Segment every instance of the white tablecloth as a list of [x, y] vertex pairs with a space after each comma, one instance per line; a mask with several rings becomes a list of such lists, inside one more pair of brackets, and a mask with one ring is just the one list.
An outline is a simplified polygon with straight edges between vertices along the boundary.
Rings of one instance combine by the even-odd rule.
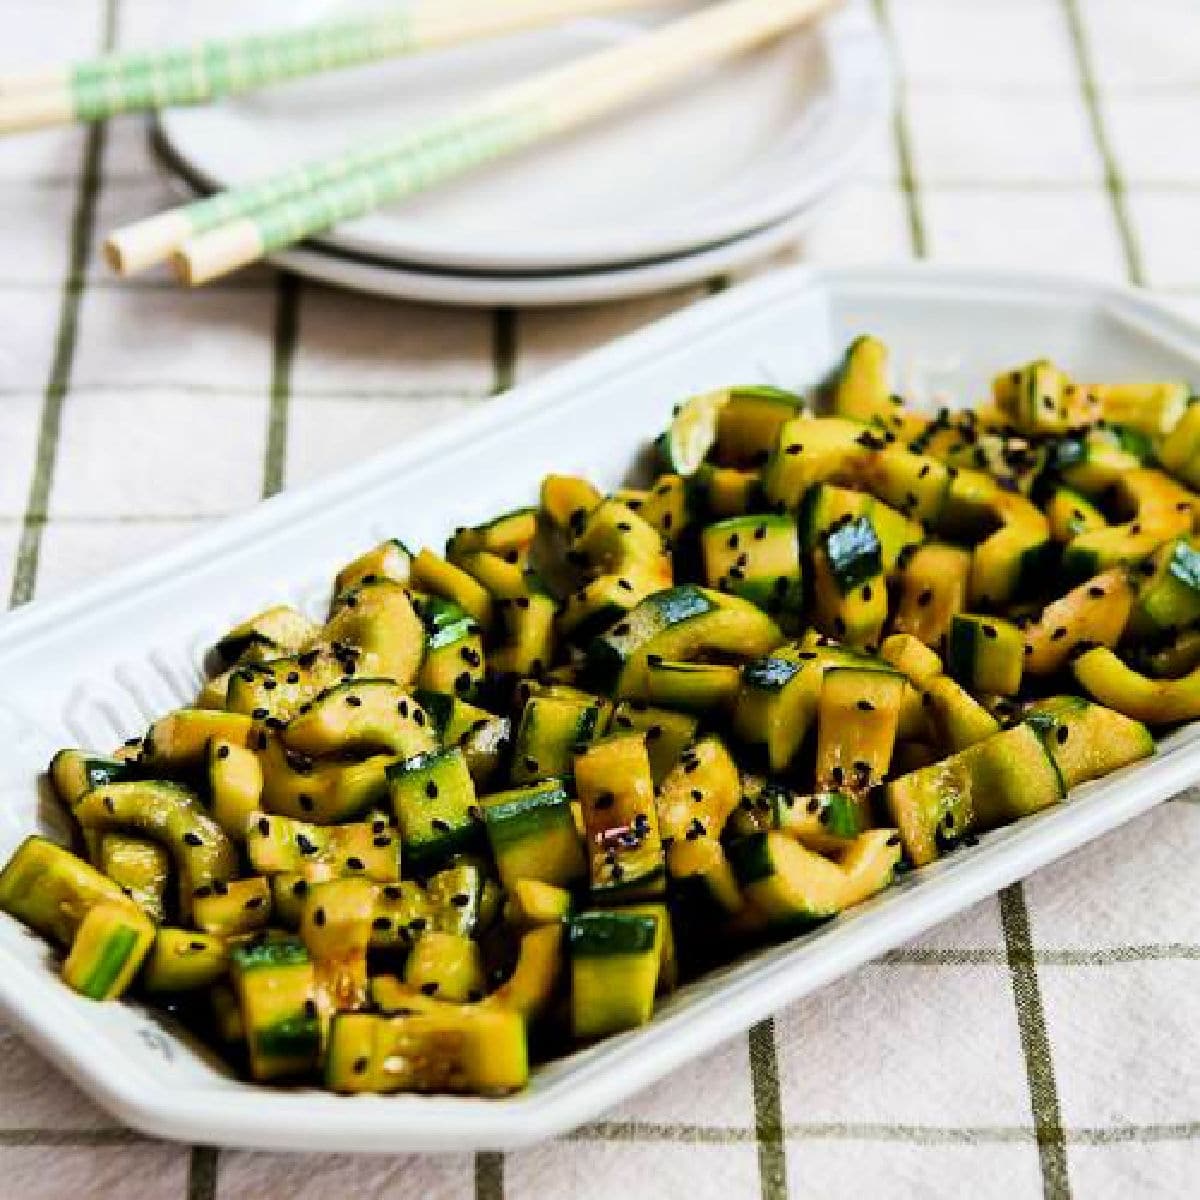
[[[0, 1033], [0, 1197], [284, 1197], [525, 1198], [955, 1197], [1195, 1195], [1200, 1188], [1200, 805], [1184, 796], [776, 1018], [570, 1137], [515, 1155], [344, 1158], [221, 1152], [148, 1142], [121, 1130], [11, 1034]], [[251, 504], [264, 493], [314, 478], [487, 399], [509, 385], [695, 299], [704, 289], [612, 306], [546, 313], [457, 312], [363, 299], [256, 271], [191, 295], [157, 279], [118, 284], [97, 263], [97, 234], [160, 205], [168, 195], [148, 155], [138, 120], [103, 129], [0, 140], [0, 574], [15, 604], [68, 589]], [[1146, 284], [1200, 314], [1200, 6], [1193, 0], [880, 0], [902, 72], [901, 112], [859, 180], [791, 256], [836, 263], [929, 257], [942, 262], [1034, 267]], [[169, 28], [169, 0], [0, 0], [0, 68], [91, 55], [103, 44], [134, 45]]]

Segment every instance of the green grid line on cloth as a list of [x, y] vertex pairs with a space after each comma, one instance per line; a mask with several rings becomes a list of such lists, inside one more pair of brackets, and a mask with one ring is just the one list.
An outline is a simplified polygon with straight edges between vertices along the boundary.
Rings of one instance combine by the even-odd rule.
[[[833, 1121], [783, 1124], [780, 1131], [784, 1142], [854, 1142], [924, 1147], [1019, 1144], [1036, 1145], [1037, 1131], [1028, 1125], [947, 1125]], [[753, 1145], [758, 1141], [757, 1129], [671, 1122], [603, 1120], [583, 1125], [563, 1136], [563, 1142], [586, 1144], [640, 1143], [648, 1144]], [[1064, 1140], [1069, 1146], [1098, 1147], [1121, 1145], [1151, 1145], [1200, 1142], [1200, 1120], [1171, 1123], [1063, 1127]], [[148, 1139], [134, 1131], [121, 1127], [66, 1129], [31, 1127], [0, 1131], [0, 1147], [80, 1148], [147, 1144]], [[214, 1195], [216, 1152], [212, 1147], [195, 1147], [189, 1177], [198, 1181], [188, 1200], [199, 1200]], [[491, 1171], [503, 1155], [487, 1152], [478, 1156], [485, 1174]]]
[[1139, 286], [1145, 283], [1139, 248], [1128, 209], [1125, 185], [1104, 120], [1100, 96], [1078, 0], [1061, 0], [1079, 75], [1079, 81], [1094, 143], [1103, 165], [1105, 187], [1109, 198], [1121, 245], [1129, 282]]
[[1000, 910], [1034, 1121], [1044, 1193], [1048, 1199], [1071, 1196], [1060, 1107], [1041, 991], [1032, 953], [1032, 935], [1023, 885], [1015, 883], [1000, 893]]
[[774, 1019], [768, 1018], [755, 1025], [749, 1032], [748, 1043], [759, 1175], [762, 1200], [786, 1200], [788, 1189], [786, 1150], [784, 1143], [781, 1089]]
[[896, 73], [892, 129], [899, 170], [899, 185], [904, 199], [910, 239], [910, 247], [915, 257], [924, 258], [927, 254], [927, 241], [924, 222], [917, 196], [911, 139], [905, 101], [905, 90], [899, 72], [899, 51], [887, 0], [873, 0], [876, 15], [887, 41]]
[[[51, 364], [43, 396], [32, 475], [10, 591], [10, 608], [32, 600], [35, 589], [45, 521], [37, 519], [47, 511], [55, 470], [63, 408], [70, 386], [78, 335], [80, 312], [87, 284], [88, 268], [95, 240], [97, 205], [102, 183], [102, 172], [107, 133], [105, 126], [96, 124], [87, 131], [71, 229], [67, 271], [61, 290], [61, 300]], [[119, 0], [103, 0], [101, 25], [104, 50], [112, 49], [116, 37]]]

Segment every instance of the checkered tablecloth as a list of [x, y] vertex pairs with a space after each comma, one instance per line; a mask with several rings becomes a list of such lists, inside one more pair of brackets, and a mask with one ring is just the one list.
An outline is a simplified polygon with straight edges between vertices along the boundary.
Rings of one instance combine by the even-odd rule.
[[[244, 1197], [380, 1197], [512, 1200], [787, 1197], [1125, 1197], [1200, 1195], [1200, 804], [1184, 796], [784, 1013], [569, 1137], [514, 1155], [361, 1157], [287, 1156], [156, 1144], [119, 1129], [14, 1036], [0, 1029], [0, 1196], [175, 1200]], [[376, 301], [257, 271], [189, 295], [160, 280], [116, 284], [97, 263], [98, 233], [161, 206], [168, 194], [148, 155], [140, 123], [0, 140], [0, 579], [16, 604], [71, 588], [277, 491], [336, 469], [704, 294], [704, 287], [637, 302], [558, 312], [460, 312]], [[878, 0], [903, 83], [898, 116], [859, 179], [791, 256], [829, 263], [908, 259], [1052, 269], [1147, 285], [1200, 316], [1200, 4], [1195, 0]], [[169, 34], [171, 0], [0, 0], [0, 68], [80, 56]]]

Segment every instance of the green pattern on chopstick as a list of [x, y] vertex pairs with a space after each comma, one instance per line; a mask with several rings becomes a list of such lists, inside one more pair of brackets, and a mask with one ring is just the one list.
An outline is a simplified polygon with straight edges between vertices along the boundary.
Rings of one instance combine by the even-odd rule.
[[342, 218], [349, 212], [360, 213], [374, 206], [380, 193], [396, 199], [537, 140], [544, 124], [532, 113], [482, 115], [478, 111], [436, 121], [412, 133], [289, 170], [260, 183], [226, 191], [182, 209], [194, 237], [243, 217], [255, 217], [266, 248], [274, 249]]
[[550, 124], [535, 107], [514, 111], [472, 116], [435, 123], [405, 154], [398, 148], [383, 156], [373, 155], [365, 165], [339, 173], [342, 177], [322, 185], [319, 179], [280, 204], [265, 208], [255, 204], [252, 216], [265, 254], [281, 249], [340, 222], [358, 217], [396, 199], [404, 198], [538, 141]]
[[343, 68], [409, 52], [419, 47], [408, 12], [402, 10], [372, 19], [346, 20], [298, 28], [281, 34], [255, 35], [229, 41], [212, 40], [195, 46], [162, 51], [113, 56], [74, 67], [69, 82], [75, 115], [85, 121], [133, 110], [203, 102], [213, 98], [332, 69]]

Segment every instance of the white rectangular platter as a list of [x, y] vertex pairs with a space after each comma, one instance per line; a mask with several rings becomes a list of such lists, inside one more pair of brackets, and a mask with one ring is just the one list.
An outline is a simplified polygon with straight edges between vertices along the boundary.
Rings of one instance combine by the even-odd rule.
[[[56, 828], [54, 807], [39, 791], [39, 774], [56, 746], [74, 744], [106, 750], [192, 695], [205, 647], [236, 618], [283, 599], [319, 612], [336, 565], [387, 535], [438, 546], [452, 528], [532, 500], [546, 471], [577, 471], [608, 487], [621, 482], [680, 397], [729, 383], [768, 382], [800, 389], [818, 380], [856, 333], [876, 332], [894, 348], [903, 387], [933, 403], [969, 403], [982, 397], [993, 372], [1043, 354], [1087, 378], [1200, 377], [1200, 331], [1135, 293], [1055, 279], [914, 267], [881, 270], [789, 271], [725, 293], [515, 391], [471, 417], [441, 428], [316, 486], [286, 494], [169, 552], [61, 600], [20, 609], [0, 623], [0, 856], [6, 857], [29, 831]], [[61, 985], [45, 946], [8, 917], [0, 917], [0, 1004], [8, 1018], [93, 1097], [126, 1123], [151, 1134], [216, 1144], [336, 1151], [504, 1149], [524, 1145], [571, 1128], [773, 1012], [1185, 788], [1200, 776], [1200, 731], [1191, 726], [1170, 736], [1153, 759], [1074, 792], [1066, 804], [982, 838], [836, 921], [689, 985], [668, 1000], [650, 1025], [541, 1067], [526, 1092], [504, 1100], [440, 1097], [340, 1097], [313, 1090], [264, 1089], [233, 1079], [172, 1028], [132, 1004], [97, 1005]]]

